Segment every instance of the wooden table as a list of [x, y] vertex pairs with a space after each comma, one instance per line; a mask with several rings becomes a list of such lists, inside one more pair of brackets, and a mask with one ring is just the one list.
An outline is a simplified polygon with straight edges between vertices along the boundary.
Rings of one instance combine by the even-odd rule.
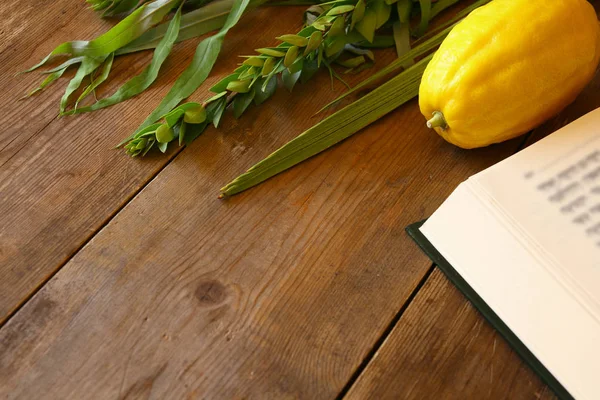
[[[12, 75], [36, 62], [61, 41], [95, 36], [110, 26], [92, 13], [82, 0], [5, 0], [0, 7], [1, 122], [0, 192], [0, 397], [12, 399], [164, 398], [257, 399], [379, 399], [552, 398], [552, 394], [408, 238], [404, 227], [430, 215], [462, 180], [512, 154], [523, 144], [524, 138], [477, 151], [464, 151], [451, 146], [427, 129], [414, 100], [343, 143], [252, 190], [223, 202], [216, 199], [219, 187], [318, 120], [311, 115], [344, 89], [338, 84], [332, 92], [326, 73], [289, 93], [280, 89], [273, 99], [236, 120], [228, 115], [221, 130], [209, 129], [189, 147], [133, 160], [111, 147], [132, 131], [159, 101], [191, 55], [198, 41], [179, 43], [153, 88], [135, 99], [103, 111], [77, 117], [55, 118], [64, 81], [32, 100], [16, 100], [39, 80], [39, 75]], [[214, 73], [193, 98], [203, 99], [208, 87], [235, 67], [236, 56], [274, 43], [273, 37], [299, 29], [303, 7], [263, 8], [248, 15], [228, 36]], [[595, 80], [572, 106], [534, 133], [535, 139], [600, 105], [600, 77]], [[150, 53], [132, 55], [116, 63], [115, 75], [131, 76], [146, 66]], [[380, 51], [377, 66], [385, 65], [394, 54]], [[114, 79], [102, 90], [111, 94], [122, 80]], [[354, 84], [372, 71], [348, 78]]]

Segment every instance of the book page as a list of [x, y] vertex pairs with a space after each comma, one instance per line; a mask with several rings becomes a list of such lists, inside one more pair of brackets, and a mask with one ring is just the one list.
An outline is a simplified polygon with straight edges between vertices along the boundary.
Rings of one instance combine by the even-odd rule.
[[535, 144], [502, 162], [471, 178], [468, 182], [481, 198], [482, 203], [489, 205], [503, 223], [511, 225], [509, 229], [517, 238], [582, 304], [600, 322], [600, 109], [590, 113]]
[[595, 400], [600, 398], [600, 387], [597, 383], [600, 354], [600, 326], [595, 318], [583, 309], [581, 302], [574, 297], [562, 279], [556, 279], [514, 232], [510, 224], [500, 222], [497, 212], [487, 203], [482, 202], [469, 182], [460, 185], [444, 203], [425, 223], [420, 230], [449, 263], [560, 383], [577, 399]]

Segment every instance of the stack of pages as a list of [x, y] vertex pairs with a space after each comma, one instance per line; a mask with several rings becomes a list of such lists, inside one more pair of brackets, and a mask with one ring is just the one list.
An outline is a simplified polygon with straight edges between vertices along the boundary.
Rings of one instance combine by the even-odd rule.
[[470, 178], [459, 186], [435, 213], [425, 223], [409, 227], [408, 231], [423, 248], [560, 397], [600, 400], [600, 108], [502, 162]]

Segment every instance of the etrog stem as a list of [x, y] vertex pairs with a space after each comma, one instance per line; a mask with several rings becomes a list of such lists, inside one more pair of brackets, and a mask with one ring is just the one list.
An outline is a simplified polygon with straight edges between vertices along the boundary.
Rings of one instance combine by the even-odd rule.
[[434, 111], [433, 113], [433, 117], [429, 120], [427, 122], [427, 127], [431, 129], [432, 128], [434, 128], [439, 127], [443, 129], [447, 129], [448, 126], [446, 121], [442, 112], [438, 111]]

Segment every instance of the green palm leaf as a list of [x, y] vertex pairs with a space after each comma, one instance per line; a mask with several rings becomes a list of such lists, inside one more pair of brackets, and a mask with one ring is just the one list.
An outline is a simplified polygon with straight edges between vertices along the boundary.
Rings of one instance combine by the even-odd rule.
[[350, 105], [332, 115], [306, 131], [251, 168], [246, 172], [221, 189], [222, 196], [230, 196], [250, 188], [283, 171], [317, 154], [350, 136], [416, 96], [418, 92], [421, 77], [432, 55], [430, 55], [386, 83]]

